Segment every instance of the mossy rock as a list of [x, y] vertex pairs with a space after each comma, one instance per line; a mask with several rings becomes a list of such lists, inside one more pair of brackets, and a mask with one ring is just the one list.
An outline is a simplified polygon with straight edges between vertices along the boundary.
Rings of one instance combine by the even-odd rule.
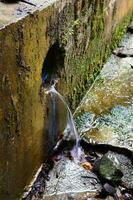
[[121, 179], [123, 175], [123, 174], [119, 168], [119, 163], [116, 162], [112, 160], [111, 161], [110, 154], [106, 153], [108, 154], [105, 154], [102, 158], [100, 162], [99, 169], [99, 173], [100, 177], [104, 179], [109, 181], [116, 182], [121, 181]]

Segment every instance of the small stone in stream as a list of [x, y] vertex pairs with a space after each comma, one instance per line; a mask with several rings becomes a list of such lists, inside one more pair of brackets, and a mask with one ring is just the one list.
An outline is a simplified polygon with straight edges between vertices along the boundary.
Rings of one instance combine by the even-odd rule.
[[123, 196], [123, 199], [126, 200], [133, 200], [133, 196], [131, 194], [127, 193], [126, 192]]
[[121, 192], [124, 200], [133, 200], [133, 189], [129, 189], [129, 190], [122, 187], [120, 187]]
[[[106, 154], [105, 154], [112, 162], [116, 167], [118, 169], [122, 172], [123, 176], [121, 180], [120, 181], [118, 180], [119, 185], [128, 190], [129, 190], [129, 194], [131, 190], [132, 192], [133, 184], [133, 164], [131, 160], [132, 159], [131, 157], [129, 158], [126, 156], [122, 154], [115, 153], [115, 152], [110, 151]], [[111, 181], [112, 183], [112, 180]]]
[[100, 162], [99, 160], [95, 163], [94, 168], [94, 172], [96, 171], [99, 176], [99, 178], [103, 179], [104, 180], [115, 182], [119, 182], [123, 176], [123, 174], [121, 170], [120, 169], [118, 160], [114, 160], [112, 161], [109, 153], [107, 153], [101, 158]]
[[103, 186], [103, 190], [109, 195], [114, 196], [114, 195], [116, 192], [116, 191], [115, 187], [114, 187], [107, 183], [106, 182]]
[[113, 54], [121, 58], [129, 57], [133, 57], [133, 49], [132, 48], [128, 48], [120, 47], [116, 49], [113, 51]]

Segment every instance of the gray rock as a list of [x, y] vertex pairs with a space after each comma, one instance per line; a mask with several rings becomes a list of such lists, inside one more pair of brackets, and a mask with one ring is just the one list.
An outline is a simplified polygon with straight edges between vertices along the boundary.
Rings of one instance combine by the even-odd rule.
[[128, 57], [133, 57], [133, 48], [128, 48], [126, 49], [122, 47], [116, 49], [112, 52], [119, 57], [123, 57], [121, 58]]
[[114, 181], [115, 182], [120, 181], [120, 184], [123, 184], [126, 188], [131, 189], [133, 188], [133, 166], [131, 160], [125, 156], [121, 154], [115, 153], [110, 151], [104, 155], [101, 160], [99, 164], [99, 166], [98, 171], [100, 176], [106, 180], [110, 181]]
[[116, 193], [116, 189], [114, 187], [107, 183], [106, 182], [103, 186], [103, 188], [107, 194], [112, 195], [112, 196]]
[[66, 158], [62, 157], [60, 161], [56, 163], [53, 169], [50, 173], [49, 176], [50, 176], [50, 180], [46, 182], [46, 186], [44, 194], [44, 199], [47, 200], [54, 200], [56, 199], [67, 200], [73, 197], [75, 199], [81, 199], [81, 197], [87, 198], [92, 197], [93, 197], [100, 192], [102, 188], [96, 175], [89, 171], [84, 169], [84, 168], [70, 160]]
[[113, 53], [114, 54], [117, 56], [122, 58], [127, 57], [133, 57], [133, 34], [127, 33], [124, 38], [122, 42], [119, 47], [114, 50]]
[[115, 159], [116, 160], [112, 160], [112, 155], [109, 151], [109, 153], [105, 154], [101, 159], [99, 166], [98, 172], [101, 178], [109, 181], [116, 182], [120, 181], [123, 175], [122, 171], [120, 169], [120, 165], [119, 167], [120, 163]]

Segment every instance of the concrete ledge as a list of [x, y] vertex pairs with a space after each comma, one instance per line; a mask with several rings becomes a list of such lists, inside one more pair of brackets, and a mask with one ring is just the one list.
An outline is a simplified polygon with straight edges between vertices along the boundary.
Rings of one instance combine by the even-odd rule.
[[34, 13], [36, 10], [40, 10], [44, 9], [49, 6], [53, 4], [53, 3], [57, 1], [58, 0], [27, 0], [27, 4], [26, 2], [21, 2], [21, 1], [17, 3], [8, 3], [0, 2], [0, 29], [1, 29], [8, 25], [16, 22], [23, 19], [24, 18], [30, 14]]

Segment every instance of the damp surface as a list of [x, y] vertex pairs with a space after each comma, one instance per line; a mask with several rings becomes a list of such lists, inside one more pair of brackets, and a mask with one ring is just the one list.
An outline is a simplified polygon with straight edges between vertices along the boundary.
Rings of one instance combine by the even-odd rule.
[[96, 176], [91, 172], [86, 170], [81, 166], [68, 159], [68, 158], [63, 157], [56, 163], [55, 164], [53, 169], [50, 173], [50, 180], [46, 182], [46, 185], [45, 194], [43, 198], [48, 200], [61, 199], [69, 199], [70, 197], [75, 199], [78, 197], [83, 198], [92, 197], [99, 193], [101, 190], [101, 186], [99, 181]]
[[[81, 134], [84, 138], [90, 142], [105, 144], [110, 144], [115, 146], [124, 147], [133, 150], [133, 89], [133, 58], [130, 53], [123, 57], [119, 56], [119, 54], [113, 55], [117, 52], [115, 51], [104, 66], [100, 74], [96, 79], [95, 82], [91, 88], [87, 93], [83, 99], [75, 114], [76, 118], [77, 126]], [[120, 44], [117, 50], [118, 52], [125, 51], [123, 52], [129, 51], [133, 53], [133, 34], [127, 33]]]

